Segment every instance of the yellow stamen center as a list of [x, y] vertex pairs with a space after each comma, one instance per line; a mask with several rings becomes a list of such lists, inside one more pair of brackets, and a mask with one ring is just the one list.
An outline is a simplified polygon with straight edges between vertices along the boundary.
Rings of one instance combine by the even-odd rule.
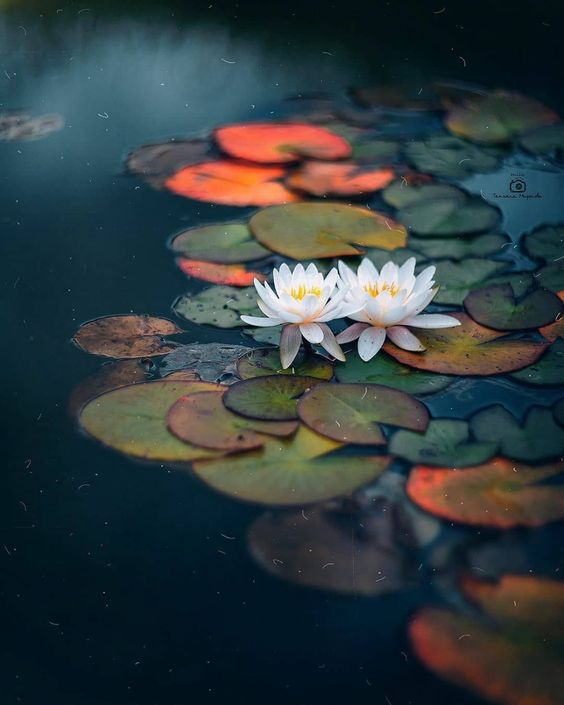
[[364, 286], [365, 293], [366, 291], [370, 296], [375, 297], [384, 291], [388, 291], [393, 298], [399, 291], [399, 287], [394, 283], [390, 285], [389, 283], [385, 283], [379, 288], [376, 282], [371, 283]]
[[290, 289], [289, 294], [296, 300], [300, 301], [308, 294], [312, 294], [319, 297], [321, 293], [321, 289], [318, 287], [308, 287], [304, 285], [300, 285], [299, 287]]

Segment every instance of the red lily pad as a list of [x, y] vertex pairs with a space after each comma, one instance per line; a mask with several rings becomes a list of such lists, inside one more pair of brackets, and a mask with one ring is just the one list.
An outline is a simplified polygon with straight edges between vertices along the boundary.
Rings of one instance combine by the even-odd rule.
[[264, 206], [288, 203], [301, 200], [296, 194], [286, 188], [282, 181], [286, 173], [285, 169], [275, 166], [251, 165], [229, 160], [218, 160], [205, 162], [184, 168], [166, 180], [165, 185], [172, 192], [192, 199], [226, 205], [241, 206]]
[[495, 458], [481, 465], [468, 467], [463, 470], [441, 469], [419, 465], [412, 470], [408, 479], [407, 492], [412, 501], [425, 510], [444, 519], [458, 523], [507, 529], [519, 526], [535, 527], [553, 521], [564, 519], [564, 487], [543, 483], [548, 479], [563, 473], [563, 466], [557, 463], [543, 466], [531, 466], [500, 458]]
[[231, 385], [223, 399], [225, 406], [232, 411], [243, 416], [255, 419], [270, 420], [292, 420], [298, 418], [297, 405], [298, 399], [313, 386], [319, 384], [322, 380], [312, 377], [304, 377], [296, 375], [272, 375], [252, 378]]
[[244, 287], [252, 286], [254, 280], [265, 281], [267, 277], [261, 273], [250, 271], [243, 265], [239, 264], [223, 264], [211, 262], [191, 260], [183, 258], [177, 258], [176, 262], [182, 272], [188, 276], [212, 283], [231, 286]]
[[214, 137], [220, 149], [232, 157], [253, 162], [279, 164], [307, 158], [326, 160], [331, 160], [347, 158], [351, 153], [351, 147], [345, 139], [321, 127], [308, 124], [288, 123], [249, 123], [222, 127], [214, 131]]
[[463, 313], [452, 314], [462, 325], [447, 329], [418, 331], [418, 336], [426, 350], [422, 353], [408, 352], [388, 342], [384, 346], [386, 352], [403, 364], [420, 369], [446, 374], [488, 376], [522, 369], [538, 360], [546, 348], [546, 344], [520, 339], [508, 339], [503, 333], [482, 326]]
[[354, 196], [377, 191], [386, 187], [395, 177], [394, 171], [389, 168], [378, 168], [350, 163], [338, 163], [306, 162], [298, 169], [289, 175], [286, 180], [286, 185], [295, 190], [302, 191], [318, 197], [327, 196], [331, 197], [348, 196]]
[[170, 431], [181, 440], [196, 446], [213, 450], [236, 451], [254, 449], [262, 447], [265, 435], [285, 437], [293, 434], [297, 428], [297, 421], [267, 421], [253, 420], [231, 413], [223, 403], [224, 389], [187, 395], [179, 398], [168, 411], [167, 424]]
[[98, 318], [81, 325], [73, 338], [73, 342], [84, 351], [92, 354], [116, 358], [135, 358], [155, 356], [167, 354], [177, 347], [174, 343], [166, 342], [162, 336], [178, 334], [184, 332], [170, 320], [144, 315], [124, 315]]
[[378, 424], [381, 423], [424, 432], [429, 422], [429, 415], [425, 406], [420, 402], [402, 391], [379, 385], [367, 384], [333, 384], [325, 383], [318, 385], [302, 396], [298, 404], [298, 413], [301, 420], [312, 429], [337, 441], [354, 444], [385, 444], [385, 438]]
[[474, 320], [483, 325], [497, 330], [508, 331], [537, 328], [552, 322], [562, 314], [562, 303], [556, 295], [548, 290], [538, 289], [517, 300], [510, 284], [502, 284], [476, 290], [468, 294], [464, 300], [464, 306], [467, 312]]

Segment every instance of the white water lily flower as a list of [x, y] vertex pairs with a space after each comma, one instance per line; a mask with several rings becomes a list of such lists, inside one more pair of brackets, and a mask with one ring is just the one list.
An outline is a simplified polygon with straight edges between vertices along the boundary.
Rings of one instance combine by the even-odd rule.
[[274, 291], [267, 282], [263, 285], [256, 278], [254, 282], [259, 297], [256, 303], [267, 318], [243, 315], [241, 319], [250, 325], [265, 327], [284, 325], [280, 341], [280, 355], [283, 368], [288, 368], [296, 357], [303, 337], [311, 343], [320, 345], [338, 360], [345, 360], [344, 355], [336, 339], [326, 322], [349, 315], [359, 309], [363, 304], [355, 299], [345, 301], [349, 289], [340, 281], [337, 269], [332, 269], [325, 278], [312, 262], [305, 270], [302, 264], [297, 264], [293, 271], [284, 263], [279, 270], [273, 269]]
[[418, 339], [408, 328], [446, 328], [460, 325], [459, 321], [451, 316], [440, 314], [421, 314], [431, 301], [439, 289], [433, 287], [434, 283], [433, 278], [436, 268], [430, 265], [415, 277], [414, 271], [416, 260], [412, 256], [401, 267], [390, 261], [383, 266], [380, 273], [369, 259], [364, 258], [359, 266], [356, 275], [344, 262], [339, 262], [339, 270], [343, 283], [348, 289], [344, 300], [362, 302], [362, 308], [348, 317], [357, 322], [337, 336], [338, 343], [344, 343], [358, 339], [358, 353], [362, 360], [367, 361], [373, 358], [379, 351], [387, 337], [399, 347], [409, 351], [424, 351], [424, 347]]

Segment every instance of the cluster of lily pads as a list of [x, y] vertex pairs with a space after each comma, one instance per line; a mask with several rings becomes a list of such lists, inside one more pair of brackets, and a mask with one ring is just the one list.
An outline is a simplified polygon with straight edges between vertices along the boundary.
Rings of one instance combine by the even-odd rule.
[[[440, 85], [431, 91], [401, 92], [380, 88], [354, 91], [353, 99], [316, 98], [288, 102], [276, 122], [233, 125], [217, 129], [209, 137], [146, 146], [128, 155], [127, 167], [153, 186], [189, 198], [227, 205], [261, 207], [235, 222], [198, 225], [175, 235], [169, 244], [186, 276], [213, 285], [178, 297], [172, 311], [187, 324], [185, 331], [167, 318], [137, 315], [104, 317], [81, 325], [73, 341], [86, 352], [114, 359], [75, 389], [69, 405], [82, 430], [105, 445], [135, 458], [188, 471], [222, 494], [268, 507], [249, 529], [250, 554], [270, 573], [289, 581], [336, 592], [374, 595], [419, 584], [421, 563], [431, 571], [470, 570], [445, 549], [441, 527], [479, 527], [502, 541], [515, 528], [533, 528], [564, 520], [564, 400], [557, 390], [564, 380], [564, 259], [564, 224], [541, 225], [511, 247], [498, 210], [457, 183], [470, 174], [494, 170], [515, 153], [561, 164], [564, 133], [556, 113], [521, 94]], [[414, 653], [434, 671], [500, 703], [557, 703], [562, 691], [561, 661], [553, 646], [562, 635], [553, 614], [563, 614], [564, 584], [548, 578], [518, 575], [521, 565], [485, 571], [500, 582], [464, 576], [460, 595], [479, 609], [483, 620], [441, 607], [421, 609], [409, 626]], [[342, 363], [312, 347], [302, 348], [288, 366], [282, 366], [278, 347], [282, 326], [247, 328], [242, 318], [261, 316], [253, 281], [266, 282], [274, 267], [312, 261], [320, 272], [328, 272], [340, 258], [354, 269], [364, 257], [380, 270], [388, 260], [401, 265], [414, 256], [418, 273], [433, 265], [440, 288], [433, 301], [432, 315], [454, 317], [459, 326], [417, 332], [423, 350], [405, 350], [390, 340], [367, 362], [345, 342]], [[527, 397], [535, 388], [542, 403], [528, 404], [524, 416], [514, 413], [497, 399], [469, 413], [456, 395], [468, 383], [479, 385], [481, 380], [500, 380], [512, 394]], [[216, 329], [216, 343], [173, 343], [171, 335], [197, 340], [200, 325]], [[449, 416], [433, 413], [436, 401], [452, 393]], [[349, 571], [351, 554], [355, 563], [354, 582]], [[507, 607], [515, 597], [522, 610]], [[488, 675], [503, 665], [495, 680]]]

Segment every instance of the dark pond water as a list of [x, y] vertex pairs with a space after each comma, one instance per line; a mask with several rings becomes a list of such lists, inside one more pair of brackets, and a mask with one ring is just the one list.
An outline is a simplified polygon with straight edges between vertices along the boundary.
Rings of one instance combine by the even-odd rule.
[[[67, 416], [66, 403], [73, 386], [100, 365], [68, 342], [80, 323], [98, 316], [131, 312], [170, 316], [171, 301], [190, 287], [164, 246], [170, 234], [187, 226], [239, 217], [247, 211], [191, 201], [153, 190], [123, 173], [123, 158], [132, 148], [172, 136], [198, 135], [219, 124], [274, 116], [284, 98], [302, 93], [343, 91], [350, 86], [407, 79], [417, 81], [436, 75], [519, 89], [562, 109], [559, 66], [562, 13], [553, 3], [477, 4], [472, 11], [441, 3], [310, 4], [306, 5], [203, 3], [122, 6], [118, 12], [103, 4], [0, 3], [0, 112], [28, 108], [33, 114], [62, 113], [66, 128], [40, 141], [0, 143], [0, 209], [4, 370], [2, 426], [4, 430], [0, 533], [2, 576], [2, 703], [56, 705], [179, 705], [183, 703], [355, 703], [391, 705], [476, 705], [481, 699], [432, 675], [415, 658], [408, 643], [405, 624], [418, 606], [443, 600], [432, 580], [434, 562], [427, 563], [412, 586], [374, 598], [310, 590], [275, 580], [252, 561], [245, 540], [248, 527], [261, 510], [217, 494], [183, 472], [137, 464], [82, 437]], [[527, 545], [509, 569], [554, 575], [563, 561], [558, 527], [509, 537], [496, 554], [496, 534], [475, 532], [471, 543], [486, 542], [498, 561], [500, 550], [511, 557], [515, 540]], [[543, 195], [542, 201], [506, 209], [506, 230], [514, 237], [542, 222], [564, 220], [561, 174], [528, 167], [527, 178]], [[484, 398], [497, 400], [505, 387], [487, 382], [468, 398], [443, 396], [432, 411], [465, 416]], [[501, 174], [472, 177], [467, 187], [487, 197], [507, 181], [508, 165]], [[184, 341], [240, 341], [239, 334], [189, 327]], [[556, 396], [548, 390], [514, 404], [550, 403]], [[451, 541], [468, 534], [458, 529]]]

